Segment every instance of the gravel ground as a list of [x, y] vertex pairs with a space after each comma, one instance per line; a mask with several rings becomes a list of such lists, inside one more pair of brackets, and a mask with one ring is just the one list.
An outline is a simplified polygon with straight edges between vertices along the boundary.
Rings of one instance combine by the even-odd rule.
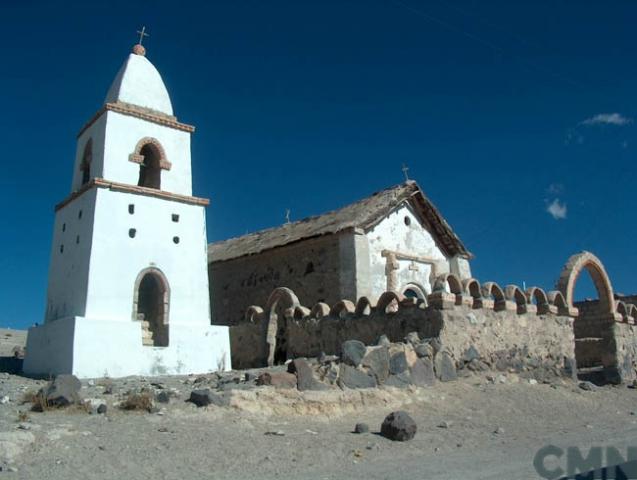
[[[563, 447], [572, 446], [612, 445], [620, 448], [637, 443], [637, 390], [611, 386], [585, 391], [572, 382], [559, 379], [550, 384], [532, 384], [511, 374], [494, 379], [478, 375], [424, 389], [399, 390], [391, 388], [357, 391], [300, 392], [263, 387], [247, 389], [231, 380], [239, 374], [225, 376], [140, 378], [83, 381], [82, 397], [103, 399], [108, 405], [107, 414], [90, 414], [78, 406], [38, 413], [29, 411], [30, 405], [20, 403], [25, 393], [35, 390], [46, 383], [0, 373], [0, 460], [4, 460], [0, 476], [9, 478], [86, 479], [173, 479], [192, 478], [267, 479], [271, 478], [322, 479], [362, 478], [369, 479], [446, 479], [539, 478], [531, 464], [537, 449], [550, 443]], [[416, 437], [408, 442], [392, 442], [378, 435], [383, 418], [398, 407], [408, 411], [419, 425]], [[129, 390], [142, 388], [172, 392], [169, 404], [158, 403], [156, 412], [124, 411], [117, 407]], [[231, 400], [230, 407], [197, 407], [185, 401], [194, 387], [223, 387], [226, 380], [236, 389], [227, 394]], [[370, 434], [355, 434], [351, 432], [358, 421], [370, 424]]]

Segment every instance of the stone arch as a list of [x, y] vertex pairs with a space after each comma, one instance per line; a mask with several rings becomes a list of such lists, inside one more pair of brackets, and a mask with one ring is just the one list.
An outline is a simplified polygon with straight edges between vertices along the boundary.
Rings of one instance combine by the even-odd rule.
[[332, 307], [330, 311], [330, 315], [341, 318], [341, 319], [347, 317], [348, 314], [353, 314], [356, 308], [353, 302], [349, 300], [341, 300]]
[[165, 151], [162, 145], [156, 138], [150, 137], [143, 137], [137, 144], [133, 152], [129, 156], [129, 161], [139, 164], [139, 173], [138, 186], [157, 189], [161, 189], [161, 170], [171, 170], [172, 165], [167, 159]]
[[567, 316], [571, 313], [565, 298], [563, 294], [559, 291], [551, 291], [547, 293], [547, 297], [549, 304], [556, 307], [559, 315]]
[[298, 298], [291, 289], [284, 287], [279, 287], [273, 291], [267, 301], [265, 311], [267, 312], [268, 324], [266, 338], [266, 342], [268, 345], [268, 366], [272, 366], [276, 363], [283, 363], [287, 358], [287, 321], [284, 312], [288, 309], [294, 309], [300, 305]]
[[470, 278], [462, 280], [462, 287], [464, 294], [473, 298], [473, 308], [477, 309], [483, 307], [483, 299], [479, 282], [474, 278]]
[[627, 304], [627, 309], [629, 317], [632, 317], [632, 323], [636, 323], [635, 322], [637, 319], [637, 306], [633, 304]]
[[82, 174], [81, 183], [83, 185], [88, 183], [91, 178], [91, 168], [93, 153], [93, 143], [92, 138], [89, 138], [85, 145], [83, 152], [82, 159], [80, 165], [80, 170]]
[[546, 292], [542, 289], [538, 287], [528, 287], [525, 293], [527, 300], [528, 304], [535, 304], [538, 314], [546, 314], [550, 313], [550, 306]]
[[[623, 379], [633, 375], [632, 369], [627, 369], [615, 336], [615, 321], [621, 321], [621, 316], [618, 312], [610, 280], [601, 261], [592, 253], [584, 251], [570, 257], [562, 270], [556, 286], [563, 295], [566, 303], [573, 315], [577, 312], [573, 325], [575, 341], [575, 358], [580, 379], [600, 384], [607, 383], [620, 383]], [[574, 292], [577, 281], [584, 270], [590, 275], [598, 295], [598, 300], [578, 303], [579, 310], [574, 307]]]
[[136, 278], [134, 286], [132, 316], [133, 320], [142, 322], [142, 345], [149, 346], [166, 347], [169, 343], [169, 322], [170, 288], [167, 278], [161, 270], [155, 267], [149, 267], [141, 271]]
[[458, 295], [462, 295], [463, 291], [462, 283], [456, 275], [452, 273], [448, 273], [437, 276], [434, 282], [434, 291], [449, 290], [449, 292]]
[[300, 320], [309, 317], [311, 312], [307, 307], [302, 306], [298, 306], [294, 308], [293, 314], [293, 318], [297, 320]]
[[568, 306], [573, 308], [575, 285], [580, 274], [585, 270], [589, 272], [599, 296], [600, 308], [602, 311], [611, 315], [615, 313], [615, 304], [612, 286], [609, 278], [601, 261], [593, 254], [584, 250], [583, 252], [571, 256], [563, 268], [557, 283], [557, 289], [563, 294]]
[[385, 291], [379, 298], [377, 304], [377, 310], [382, 313], [395, 313], [398, 309], [398, 305], [402, 302], [404, 298], [402, 294], [392, 291]]
[[405, 297], [409, 298], [426, 299], [427, 294], [423, 286], [415, 282], [411, 282], [402, 287], [401, 294]]
[[628, 308], [626, 303], [620, 300], [616, 300], [615, 302], [615, 306], [617, 314], [621, 315], [624, 322], [627, 322], [627, 318], [629, 315]]
[[527, 300], [526, 296], [518, 286], [514, 285], [507, 285], [505, 288], [505, 299], [512, 301], [516, 304], [516, 310], [518, 314], [522, 314], [527, 313], [528, 309]]
[[355, 316], [366, 316], [370, 315], [372, 310], [375, 306], [368, 297], [364, 296], [357, 301], [355, 312]]
[[330, 313], [330, 306], [323, 302], [317, 302], [312, 309], [310, 314], [312, 318], [316, 318], [318, 319], [327, 317]]
[[246, 312], [244, 317], [244, 321], [251, 323], [255, 323], [263, 317], [264, 309], [259, 306], [249, 306]]
[[492, 299], [494, 302], [494, 310], [497, 311], [506, 310], [506, 299], [504, 293], [501, 288], [497, 283], [493, 282], [485, 282], [482, 286], [481, 290], [483, 298]]

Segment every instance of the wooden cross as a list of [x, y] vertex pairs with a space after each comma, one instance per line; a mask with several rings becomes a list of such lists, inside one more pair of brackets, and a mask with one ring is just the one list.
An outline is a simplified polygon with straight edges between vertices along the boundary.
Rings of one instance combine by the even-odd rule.
[[402, 171], [403, 171], [405, 177], [405, 181], [409, 181], [410, 180], [408, 174], [409, 168], [403, 163], [402, 167]]
[[291, 223], [290, 220], [290, 216], [291, 212], [290, 209], [286, 209], [286, 213], [285, 215], [286, 219], [286, 223]]
[[143, 26], [141, 30], [136, 32], [140, 35], [139, 44], [140, 45], [142, 45], [143, 39], [145, 37], [149, 37], [149, 33], [148, 35], [145, 31], [145, 26]]

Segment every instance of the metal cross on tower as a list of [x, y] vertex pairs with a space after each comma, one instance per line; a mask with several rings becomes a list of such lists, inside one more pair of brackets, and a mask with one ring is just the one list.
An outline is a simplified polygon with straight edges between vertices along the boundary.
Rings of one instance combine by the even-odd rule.
[[145, 37], [149, 37], [149, 33], [148, 35], [145, 30], [145, 26], [143, 26], [140, 32], [138, 29], [137, 33], [140, 35], [139, 44], [140, 45], [142, 45], [143, 39]]

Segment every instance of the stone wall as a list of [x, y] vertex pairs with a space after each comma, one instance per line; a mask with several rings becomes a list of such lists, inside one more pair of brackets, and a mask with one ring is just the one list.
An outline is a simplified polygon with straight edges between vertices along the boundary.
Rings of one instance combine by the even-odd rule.
[[319, 302], [336, 303], [341, 297], [340, 289], [342, 262], [341, 235], [329, 235], [270, 250], [257, 254], [209, 264], [208, 268], [210, 281], [210, 297], [212, 313], [212, 323], [219, 325], [232, 325], [242, 318], [249, 306], [266, 299], [275, 288], [286, 285], [293, 289], [306, 304], [313, 304]]
[[[402, 342], [412, 332], [429, 342], [435, 342], [451, 356], [459, 369], [467, 362], [476, 361], [480, 369], [514, 369], [519, 372], [536, 369], [551, 369], [554, 373], [571, 375], [574, 370], [574, 349], [573, 320], [563, 308], [559, 313], [556, 306], [546, 304], [546, 313], [538, 314], [536, 305], [528, 303], [528, 311], [512, 300], [495, 301], [486, 297], [474, 302], [472, 297], [462, 294], [457, 295], [444, 291], [436, 291], [428, 297], [428, 305], [415, 299], [405, 298], [393, 292], [385, 292], [375, 304], [362, 297], [355, 306], [352, 302], [342, 301], [329, 308], [325, 305], [317, 305], [311, 311], [295, 303], [293, 297], [281, 309], [280, 298], [275, 310], [252, 308], [244, 320], [230, 329], [232, 360], [234, 368], [266, 366], [271, 343], [281, 340], [281, 323], [284, 322], [286, 358], [316, 357], [322, 354], [342, 356], [341, 345], [347, 340], [358, 340], [367, 345], [375, 345], [383, 334], [392, 342]], [[279, 332], [277, 338], [269, 337], [270, 312], [275, 314]]]

